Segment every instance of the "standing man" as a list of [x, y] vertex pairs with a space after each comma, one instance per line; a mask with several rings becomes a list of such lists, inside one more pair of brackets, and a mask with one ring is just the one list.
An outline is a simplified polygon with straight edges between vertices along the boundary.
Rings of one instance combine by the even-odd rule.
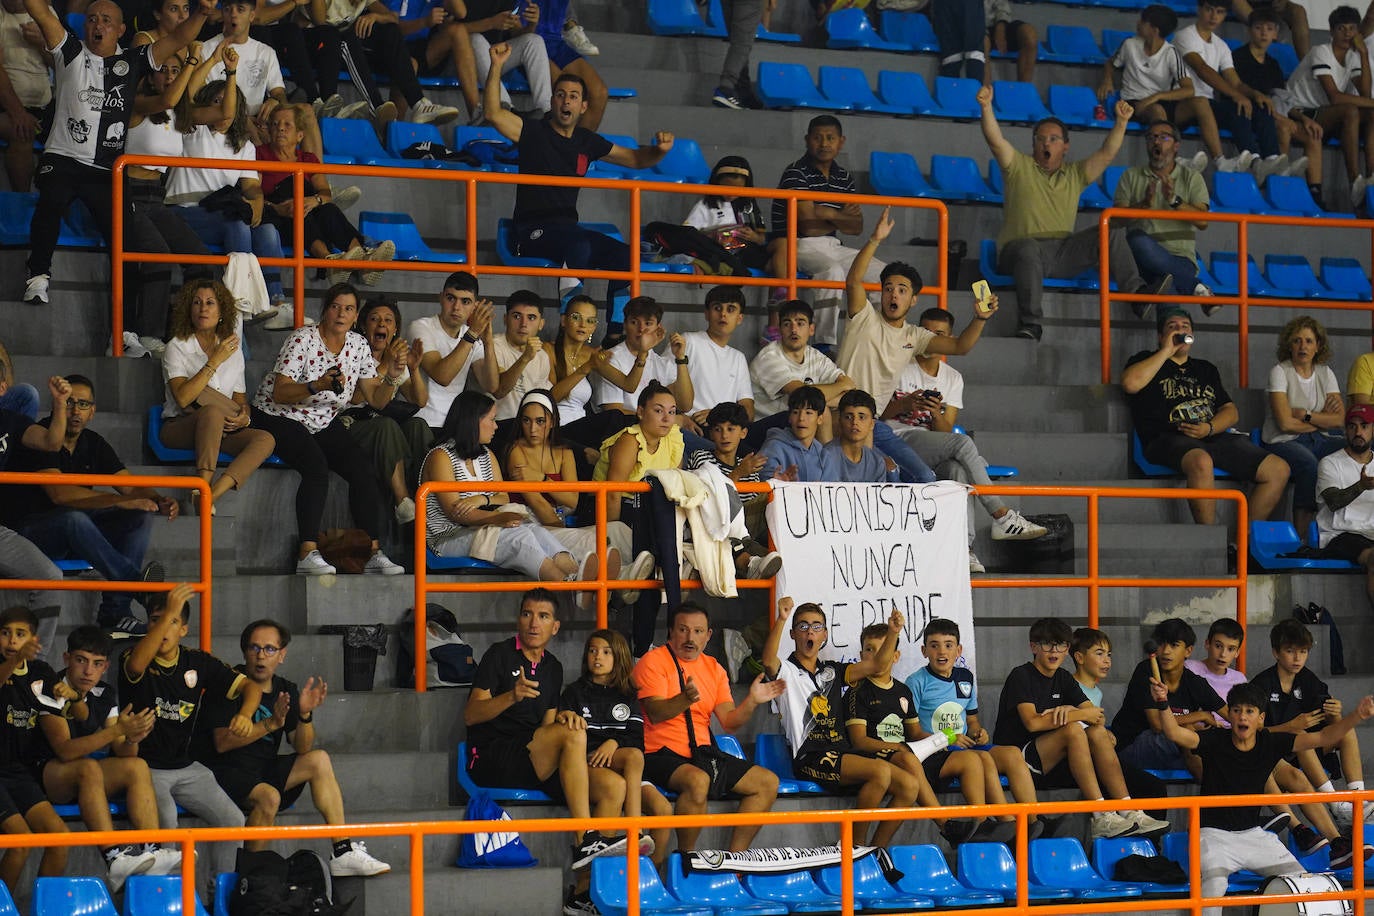
[[495, 390], [498, 382], [497, 364], [491, 342], [492, 303], [487, 299], [478, 299], [478, 282], [474, 274], [458, 270], [446, 277], [439, 298], [440, 309], [437, 315], [416, 319], [406, 328], [406, 340], [420, 340], [424, 350], [419, 369], [427, 377], [429, 392], [427, 403], [415, 414], [436, 431], [441, 428], [455, 398], [466, 386], [469, 373], [475, 371], [478, 384], [487, 391]]
[[[1228, 432], [1239, 420], [1239, 412], [1225, 389], [1216, 366], [1204, 360], [1191, 358], [1193, 327], [1187, 308], [1167, 305], [1157, 317], [1158, 350], [1136, 352], [1123, 369], [1121, 384], [1128, 398], [1134, 429], [1141, 439], [1145, 459], [1182, 471], [1191, 489], [1215, 489], [1214, 468], [1222, 468], [1239, 481], [1253, 481], [1255, 486], [1248, 499], [1251, 520], [1268, 520], [1287, 483], [1290, 469], [1283, 459], [1251, 443], [1248, 437]], [[1188, 500], [1194, 521], [1199, 524], [1215, 524], [1215, 501], [1210, 499]]]
[[39, 196], [31, 224], [31, 246], [23, 301], [33, 304], [48, 304], [51, 264], [63, 217], [74, 198], [83, 201], [91, 210], [105, 243], [110, 245], [112, 219], [111, 166], [122, 153], [139, 81], [195, 38], [216, 6], [212, 0], [201, 0], [190, 16], [168, 35], [145, 47], [122, 51], [118, 42], [125, 32], [123, 12], [112, 0], [95, 0], [86, 10], [84, 43], [70, 33], [45, 0], [24, 0], [25, 8], [41, 32], [46, 50], [52, 55], [55, 74], [55, 105], [52, 124], [35, 181]]
[[[1014, 276], [1019, 323], [1016, 336], [1038, 342], [1042, 336], [1044, 277], [1070, 277], [1099, 265], [1098, 227], [1073, 232], [1081, 191], [1097, 180], [1119, 151], [1134, 110], [1124, 99], [1116, 103], [1114, 125], [1099, 149], [1083, 160], [1068, 163], [1069, 141], [1067, 127], [1057, 118], [1044, 118], [1034, 126], [1032, 155], [1021, 154], [1005, 139], [992, 109], [993, 89], [984, 85], [977, 94], [984, 137], [1005, 178], [1004, 222], [998, 238], [998, 271]], [[1123, 291], [1158, 294], [1172, 285], [1172, 277], [1152, 285], [1141, 280], [1122, 227], [1110, 231], [1109, 263], [1111, 280]], [[1143, 316], [1144, 304], [1132, 303], [1134, 311]]]
[[763, 108], [754, 92], [749, 74], [751, 54], [764, 11], [765, 0], [723, 0], [723, 9], [726, 22], [728, 48], [723, 62], [719, 81], [712, 97], [712, 104], [718, 107], [737, 110]]
[[1346, 448], [1325, 457], [1319, 462], [1316, 489], [1321, 502], [1318, 510], [1319, 546], [1331, 555], [1365, 566], [1367, 597], [1374, 609], [1374, 497], [1368, 494], [1374, 487], [1374, 478], [1366, 472], [1374, 453], [1374, 406], [1361, 404], [1352, 406], [1346, 411], [1345, 426]]
[[[552, 108], [547, 117], [528, 121], [500, 106], [500, 76], [512, 49], [505, 43], [490, 47], [491, 70], [484, 88], [483, 106], [489, 123], [518, 147], [520, 173], [584, 178], [591, 163], [601, 159], [632, 169], [647, 169], [658, 163], [673, 146], [673, 134], [661, 131], [655, 134], [652, 146], [627, 149], [578, 124], [588, 110], [587, 87], [582, 77], [565, 69], [553, 83]], [[517, 255], [549, 259], [574, 269], [581, 268], [629, 271], [630, 253], [625, 243], [578, 225], [577, 188], [519, 185], [516, 190], [512, 244]], [[623, 317], [616, 311], [617, 299], [625, 296], [629, 280], [608, 280], [607, 289], [608, 324], [603, 349], [623, 338]]]

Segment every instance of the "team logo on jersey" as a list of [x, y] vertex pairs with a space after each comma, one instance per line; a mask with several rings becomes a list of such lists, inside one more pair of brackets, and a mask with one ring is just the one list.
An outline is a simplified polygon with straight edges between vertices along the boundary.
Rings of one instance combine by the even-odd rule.
[[967, 698], [971, 696], [973, 686], [971, 682], [965, 681], [960, 681], [956, 683], [956, 689], [959, 695], [964, 698]]
[[7, 707], [5, 720], [7, 725], [24, 730], [32, 729], [36, 725], [38, 714], [37, 710], [29, 708], [18, 708], [11, 705]]
[[116, 122], [109, 125], [102, 143], [103, 147], [116, 149], [124, 147], [125, 127], [122, 122]]
[[124, 96], [125, 88], [122, 84], [112, 87], [107, 93], [104, 102], [104, 107], [110, 110], [123, 111], [125, 107], [125, 100]]
[[86, 105], [93, 111], [97, 111], [103, 108], [104, 104], [105, 94], [104, 90], [100, 87], [96, 86], [87, 86], [78, 93], [77, 98], [82, 104]]
[[8, 433], [0, 434], [0, 454], [5, 454], [8, 450]]
[[818, 686], [821, 690], [828, 690], [834, 679], [835, 675], [835, 669], [829, 666], [824, 666], [817, 674], [816, 679]]
[[1292, 691], [1292, 695], [1295, 700], [1303, 700], [1302, 688], [1295, 686]]
[[534, 229], [530, 234], [530, 240], [533, 241], [541, 238], [545, 231], [541, 229]]
[[812, 716], [818, 718], [823, 718], [828, 716], [830, 712], [830, 707], [828, 697], [823, 694], [816, 694], [811, 697], [809, 706]]
[[198, 674], [196, 670], [192, 669], [185, 672], [183, 676], [184, 681], [187, 687], [194, 689], [198, 682]]
[[617, 703], [612, 710], [612, 716], [616, 721], [621, 722], [627, 721], [630, 717], [631, 711], [628, 705], [623, 703]]
[[114, 75], [118, 77], [125, 77], [129, 72], [129, 64], [123, 60], [117, 60], [111, 68]]
[[71, 139], [78, 144], [85, 144], [89, 138], [91, 126], [84, 119], [68, 118], [67, 122], [67, 126]]
[[903, 714], [908, 713], [910, 704], [909, 699], [904, 696], [899, 699], [899, 705]]
[[517, 667], [511, 671], [511, 676], [518, 679], [523, 676], [523, 668]]

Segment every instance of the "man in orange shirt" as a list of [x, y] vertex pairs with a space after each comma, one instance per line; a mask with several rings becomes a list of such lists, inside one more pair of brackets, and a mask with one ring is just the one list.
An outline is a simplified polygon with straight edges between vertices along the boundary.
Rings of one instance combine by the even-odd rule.
[[[755, 708], [778, 697], [786, 687], [782, 681], [765, 682], [762, 675], [755, 679], [742, 705], [735, 705], [726, 671], [715, 659], [703, 653], [712, 633], [707, 610], [686, 602], [671, 615], [667, 644], [647, 652], [633, 669], [645, 717], [645, 755], [644, 778], [658, 786], [678, 793], [676, 814], [705, 814], [708, 799], [740, 798], [739, 812], [769, 811], [777, 796], [778, 778], [773, 772], [718, 750], [711, 741], [710, 720], [713, 713], [724, 729], [733, 732], [749, 720]], [[760, 825], [739, 825], [733, 829], [728, 849], [738, 851], [748, 849]], [[677, 829], [678, 848], [685, 851], [695, 850], [701, 827]]]

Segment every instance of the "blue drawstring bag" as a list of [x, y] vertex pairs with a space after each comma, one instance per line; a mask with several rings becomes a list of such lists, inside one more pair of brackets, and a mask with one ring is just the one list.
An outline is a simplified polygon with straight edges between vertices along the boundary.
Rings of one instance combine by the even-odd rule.
[[[459, 855], [456, 865], [463, 868], [522, 868], [535, 866], [539, 863], [532, 855], [517, 832], [513, 831], [492, 833], [482, 832], [462, 835]], [[482, 821], [512, 821], [507, 812], [483, 791], [471, 798], [467, 806], [466, 819]]]

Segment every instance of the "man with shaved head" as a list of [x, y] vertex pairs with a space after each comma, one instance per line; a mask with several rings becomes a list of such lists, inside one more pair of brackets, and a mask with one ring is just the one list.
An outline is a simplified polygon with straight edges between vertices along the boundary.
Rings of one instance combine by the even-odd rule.
[[123, 153], [138, 82], [197, 36], [214, 4], [212, 0], [202, 0], [191, 16], [170, 34], [146, 46], [122, 52], [118, 44], [126, 29], [121, 8], [110, 0], [96, 0], [87, 7], [83, 42], [69, 33], [45, 0], [24, 0], [25, 8], [38, 27], [46, 49], [52, 56], [55, 82], [53, 122], [35, 181], [40, 196], [31, 222], [31, 247], [24, 301], [34, 304], [47, 304], [52, 256], [57, 242], [62, 217], [75, 198], [88, 205], [107, 244], [111, 241], [112, 204], [110, 171], [115, 159]]

